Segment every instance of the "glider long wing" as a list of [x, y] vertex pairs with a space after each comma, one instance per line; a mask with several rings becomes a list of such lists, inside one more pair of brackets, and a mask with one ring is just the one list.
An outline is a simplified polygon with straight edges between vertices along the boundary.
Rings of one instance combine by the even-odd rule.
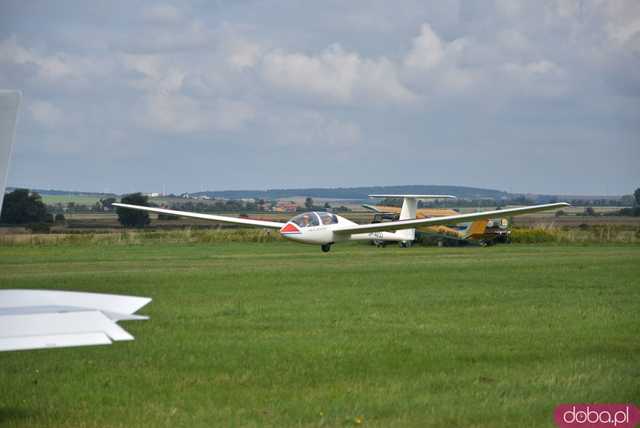
[[123, 320], [148, 319], [148, 317], [133, 313], [150, 302], [150, 298], [90, 293], [41, 290], [14, 290], [0, 290], [0, 351], [7, 351], [109, 344], [113, 341], [134, 340], [132, 336], [115, 322]]
[[283, 223], [259, 220], [255, 220], [225, 216], [188, 212], [159, 208], [117, 203], [112, 205], [124, 208], [174, 215], [201, 219], [220, 222], [245, 225], [276, 229], [282, 228], [285, 224]]
[[513, 215], [518, 215], [531, 213], [565, 207], [570, 205], [566, 203], [554, 203], [547, 204], [507, 209], [464, 214], [424, 219], [401, 220], [392, 222], [377, 223], [371, 224], [341, 227], [334, 229], [334, 233], [343, 234], [366, 233], [372, 232], [389, 231], [407, 229], [411, 229], [416, 227], [425, 226], [449, 224], [453, 224], [483, 219]]
[[453, 195], [437, 195], [415, 194], [372, 194], [367, 196], [371, 198], [390, 198], [395, 199], [399, 198], [420, 199], [456, 199], [457, 197]]

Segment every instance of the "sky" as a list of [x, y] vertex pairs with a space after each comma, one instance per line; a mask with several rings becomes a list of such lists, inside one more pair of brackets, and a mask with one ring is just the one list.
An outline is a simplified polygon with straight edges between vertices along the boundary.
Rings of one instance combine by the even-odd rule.
[[0, 4], [0, 88], [24, 91], [8, 185], [13, 186], [122, 193], [136, 191], [178, 192], [216, 190], [419, 184], [464, 185], [527, 193], [616, 195], [630, 193], [640, 185], [640, 6], [638, 0], [446, 1], [306, 1], [200, 0], [173, 2], [3, 0]]

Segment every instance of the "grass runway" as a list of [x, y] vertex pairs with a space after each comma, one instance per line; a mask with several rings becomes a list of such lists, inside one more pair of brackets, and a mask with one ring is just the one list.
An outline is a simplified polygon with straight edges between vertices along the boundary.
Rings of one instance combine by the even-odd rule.
[[497, 427], [552, 426], [555, 405], [570, 402], [640, 403], [640, 246], [591, 246], [517, 245], [486, 248], [376, 248], [364, 245], [339, 245], [326, 255], [317, 248], [285, 242], [264, 243], [184, 244], [154, 242], [137, 245], [73, 245], [0, 247], [0, 288], [39, 288], [128, 294], [153, 297], [154, 301], [140, 312], [152, 316], [150, 321], [121, 323], [137, 340], [109, 346], [0, 353], [0, 425], [92, 427], [169, 426], [452, 426]]

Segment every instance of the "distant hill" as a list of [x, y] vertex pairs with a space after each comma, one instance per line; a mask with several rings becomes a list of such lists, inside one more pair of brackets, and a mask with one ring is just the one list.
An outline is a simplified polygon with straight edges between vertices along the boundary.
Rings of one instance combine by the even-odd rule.
[[337, 199], [366, 200], [370, 194], [448, 194], [467, 199], [490, 199], [494, 200], [507, 199], [510, 195], [506, 192], [497, 190], [459, 186], [433, 185], [402, 185], [400, 186], [379, 186], [336, 188], [312, 188], [290, 189], [250, 190], [226, 191], [208, 191], [191, 193], [192, 196], [207, 196], [213, 198], [238, 199], [243, 198], [252, 198], [270, 200], [285, 198], [302, 197]]
[[[619, 203], [630, 205], [633, 198], [629, 195], [557, 195], [524, 193], [511, 193], [499, 190], [461, 186], [439, 185], [401, 185], [397, 186], [375, 186], [324, 188], [275, 189], [263, 190], [237, 190], [196, 192], [187, 194], [193, 197], [199, 197], [206, 196], [210, 198], [235, 199], [252, 198], [270, 200], [306, 197], [322, 199], [363, 201], [368, 200], [368, 194], [450, 194], [466, 200], [492, 200], [498, 202], [506, 202], [523, 203], [519, 200], [525, 199], [530, 203], [542, 203], [558, 201], [567, 201], [571, 202], [597, 205]], [[102, 198], [109, 197], [118, 197], [118, 195], [111, 193], [72, 191], [51, 189], [30, 189], [44, 196], [59, 197], [65, 196]], [[16, 187], [8, 187], [7, 192], [13, 191]]]
[[[28, 189], [31, 191], [37, 193], [41, 195], [64, 196], [84, 196], [107, 197], [114, 197], [118, 195], [111, 193], [92, 192], [70, 191], [65, 190], [45, 189]], [[7, 193], [17, 189], [17, 187], [7, 187]]]

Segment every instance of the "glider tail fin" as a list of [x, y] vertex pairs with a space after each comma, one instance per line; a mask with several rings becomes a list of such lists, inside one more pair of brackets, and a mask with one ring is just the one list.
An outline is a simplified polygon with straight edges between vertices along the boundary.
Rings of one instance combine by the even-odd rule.
[[[400, 215], [398, 220], [411, 220], [416, 219], [417, 205], [417, 199], [409, 197], [404, 197]], [[404, 241], [415, 241], [415, 229], [413, 228], [411, 229], [406, 229], [398, 231], [397, 234], [401, 236]]]
[[417, 199], [410, 197], [404, 197], [400, 215], [398, 220], [408, 220], [416, 218], [417, 206]]
[[[374, 195], [369, 195], [370, 198], [403, 198], [403, 203], [399, 219], [400, 221], [405, 220], [416, 220], [417, 204], [418, 199], [436, 199], [455, 198], [455, 196], [449, 195], [429, 195], [407, 194], [378, 194]], [[402, 229], [395, 233], [400, 236], [406, 241], [411, 241], [415, 240], [415, 229]]]

